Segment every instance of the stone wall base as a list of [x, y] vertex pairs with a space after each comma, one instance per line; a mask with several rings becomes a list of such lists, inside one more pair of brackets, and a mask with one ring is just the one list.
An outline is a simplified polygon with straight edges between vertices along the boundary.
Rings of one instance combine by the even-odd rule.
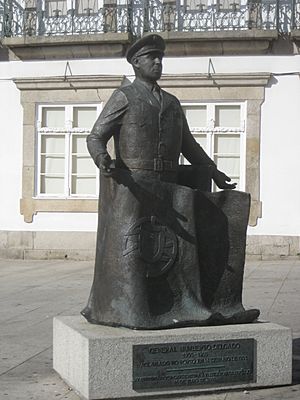
[[52, 232], [40, 231], [36, 232], [24, 231], [0, 231], [0, 258], [9, 259], [41, 260], [58, 259], [66, 259], [82, 261], [89, 260], [94, 260], [95, 256], [96, 242], [96, 232]]
[[[96, 232], [49, 232], [11, 231], [0, 231], [0, 259], [28, 259], [37, 260], [60, 259], [66, 259], [82, 261], [86, 260], [90, 261], [94, 260], [96, 244]], [[248, 260], [275, 260], [293, 258], [300, 259], [300, 236], [252, 235], [247, 237], [247, 245], [246, 252]]]
[[158, 399], [164, 396], [179, 398], [179, 395], [200, 393], [210, 391], [283, 385], [291, 384], [292, 372], [292, 337], [290, 328], [266, 322], [247, 324], [148, 331], [141, 331], [90, 324], [80, 316], [72, 317], [54, 317], [53, 344], [53, 367], [67, 383], [86, 399], [130, 399], [137, 398]]
[[254, 259], [259, 260], [276, 260], [280, 259], [293, 258], [300, 259], [300, 236], [291, 236], [269, 235], [248, 235], [247, 240], [246, 254], [248, 260]]

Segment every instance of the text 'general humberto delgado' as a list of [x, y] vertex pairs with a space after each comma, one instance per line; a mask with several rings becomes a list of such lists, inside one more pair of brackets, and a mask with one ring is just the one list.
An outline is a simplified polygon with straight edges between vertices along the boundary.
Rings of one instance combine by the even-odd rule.
[[254, 355], [255, 343], [254, 339], [236, 339], [230, 340], [184, 343], [175, 343], [136, 345], [133, 346], [133, 389], [137, 390], [158, 388], [175, 387], [182, 387], [221, 384], [249, 383], [255, 381]]

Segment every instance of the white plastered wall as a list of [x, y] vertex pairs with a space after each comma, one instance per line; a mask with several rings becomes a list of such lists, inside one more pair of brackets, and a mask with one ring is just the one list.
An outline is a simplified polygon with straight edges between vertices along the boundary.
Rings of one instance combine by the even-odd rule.
[[[249, 228], [249, 234], [262, 235], [300, 235], [300, 190], [298, 174], [300, 170], [300, 81], [298, 75], [276, 76], [271, 81], [265, 92], [265, 101], [262, 108], [261, 155], [261, 194], [263, 218], [259, 220], [257, 227]], [[31, 62], [0, 62], [0, 119], [1, 135], [0, 158], [0, 230], [41, 231], [96, 231], [97, 214], [89, 213], [38, 213], [30, 224], [24, 222], [19, 207], [19, 201], [21, 197], [22, 172], [22, 107], [20, 103], [20, 94], [11, 78], [47, 76], [63, 76], [67, 61]], [[268, 72], [277, 74], [300, 71], [300, 56], [255, 56], [250, 57], [212, 57], [212, 62], [216, 73]], [[110, 60], [70, 60], [72, 75], [123, 75], [132, 76], [131, 68], [125, 60]], [[195, 57], [182, 59], [166, 58], [164, 62], [164, 74], [194, 73], [208, 73], [209, 57]]]

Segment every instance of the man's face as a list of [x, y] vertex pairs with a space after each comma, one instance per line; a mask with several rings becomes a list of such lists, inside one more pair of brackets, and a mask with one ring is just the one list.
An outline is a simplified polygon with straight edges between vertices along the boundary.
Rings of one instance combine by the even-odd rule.
[[162, 71], [162, 62], [163, 54], [157, 50], [153, 52], [136, 57], [133, 61], [133, 65], [138, 72], [139, 77], [147, 81], [152, 82], [156, 82], [161, 77]]

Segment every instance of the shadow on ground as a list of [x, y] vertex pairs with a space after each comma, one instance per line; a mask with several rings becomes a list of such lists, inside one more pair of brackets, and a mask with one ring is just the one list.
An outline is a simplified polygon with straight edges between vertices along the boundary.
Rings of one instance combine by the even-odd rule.
[[293, 340], [293, 354], [292, 375], [292, 382], [294, 385], [299, 384], [300, 384], [300, 338], [296, 338], [294, 339]]

